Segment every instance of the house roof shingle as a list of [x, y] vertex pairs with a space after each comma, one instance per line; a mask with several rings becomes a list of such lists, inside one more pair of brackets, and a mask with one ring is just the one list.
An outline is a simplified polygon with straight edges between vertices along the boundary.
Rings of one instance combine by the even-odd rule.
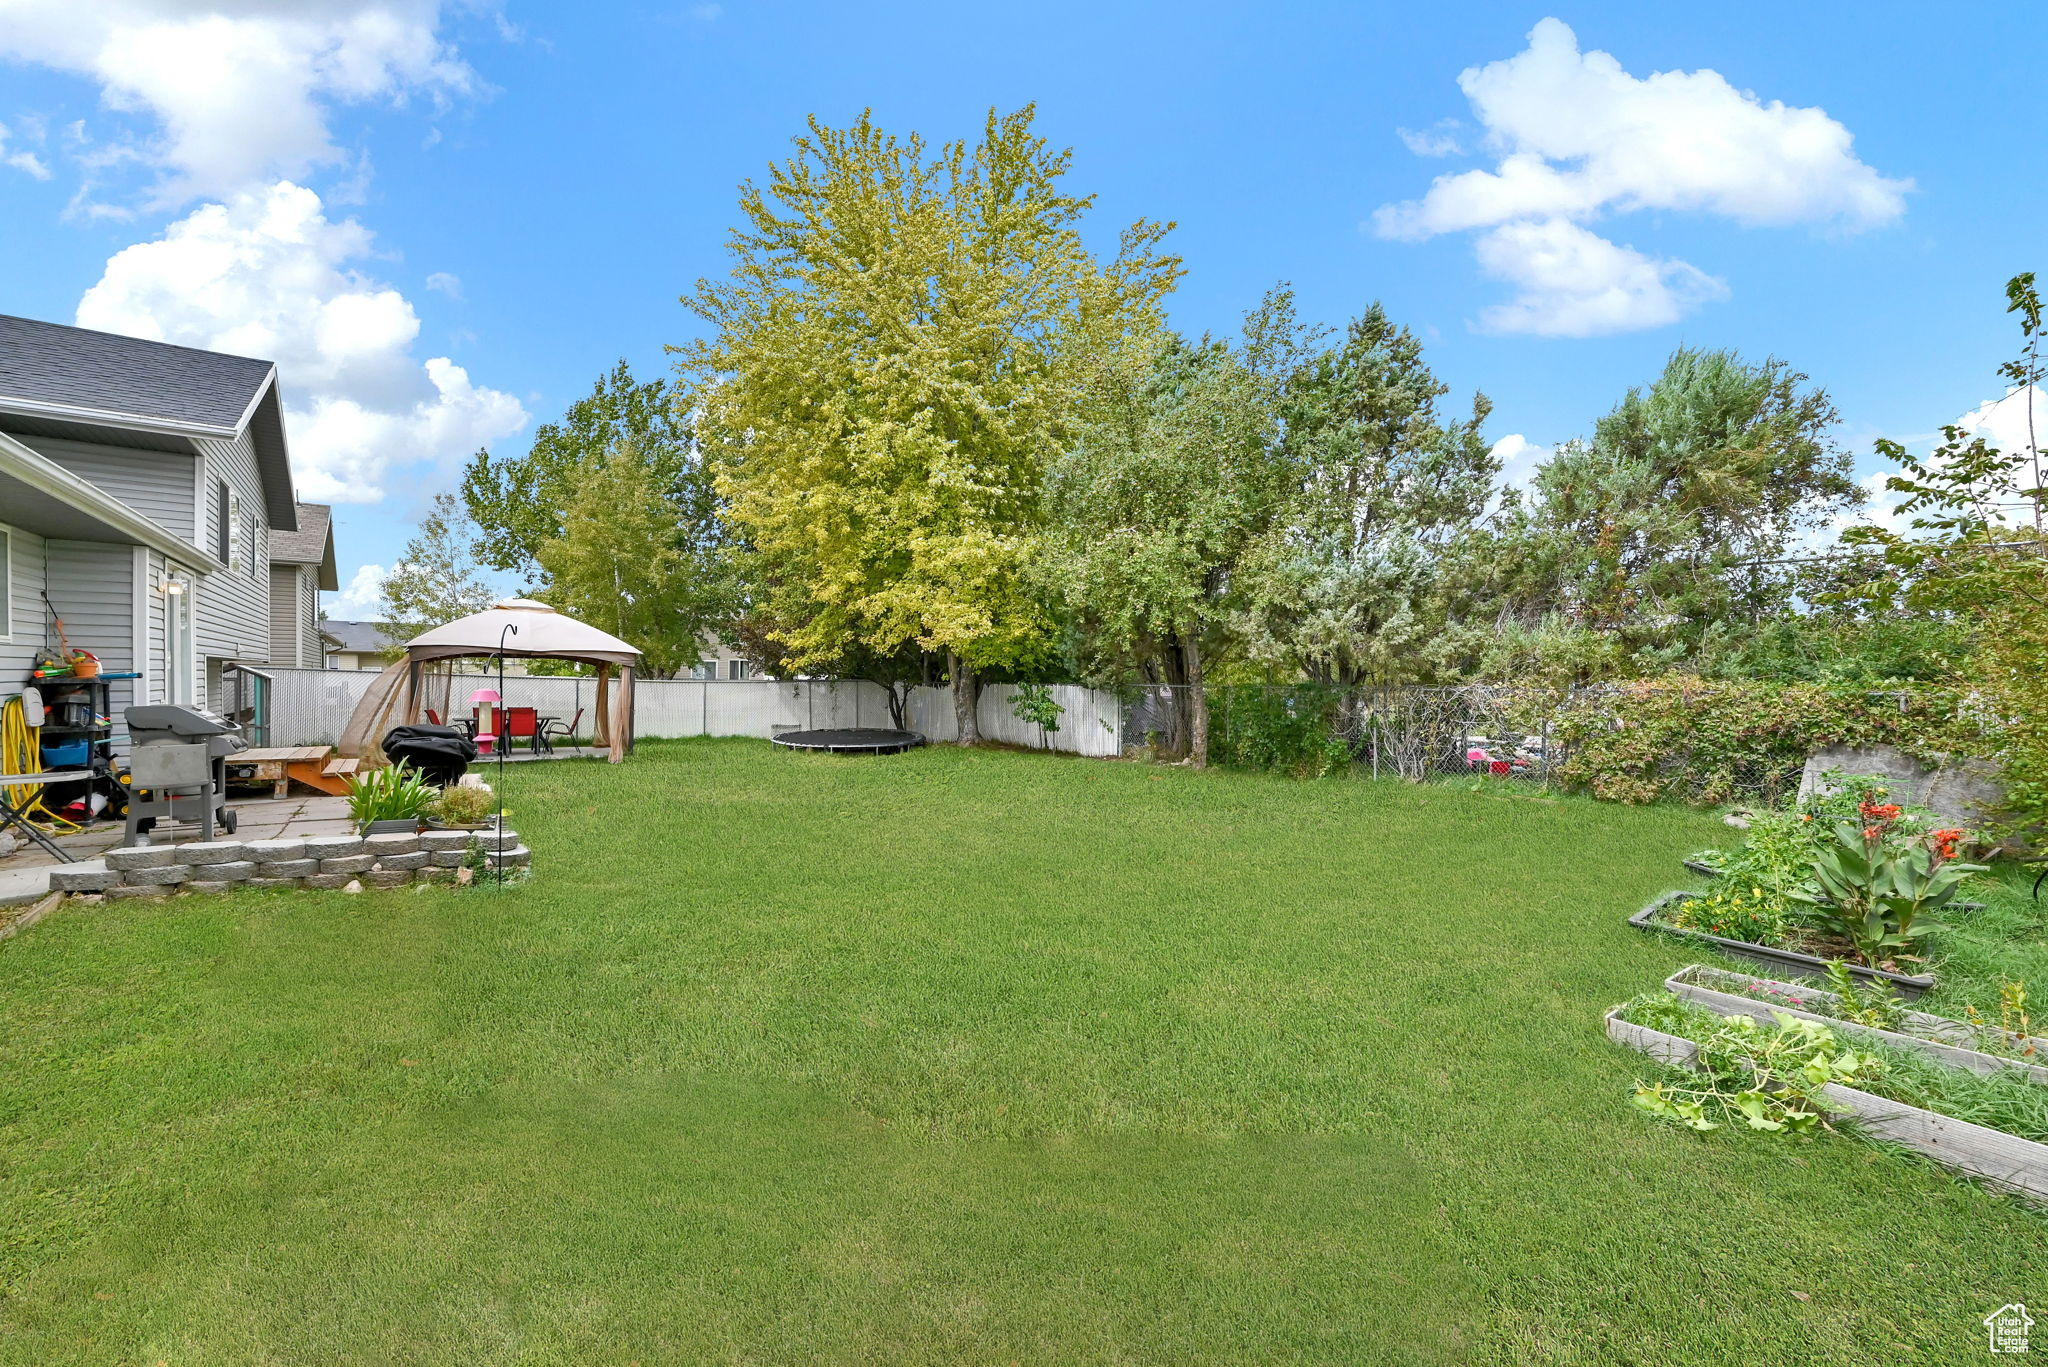
[[373, 622], [324, 620], [319, 623], [320, 630], [334, 641], [338, 650], [353, 652], [377, 652], [391, 649], [404, 644], [390, 635], [390, 628], [384, 624]]
[[265, 508], [272, 528], [290, 531], [296, 524], [295, 498], [276, 368], [272, 362], [0, 314], [0, 416], [8, 429], [151, 449], [179, 449], [122, 437], [122, 432], [180, 433], [176, 440], [248, 438], [261, 476]]
[[237, 430], [275, 368], [271, 362], [0, 314], [0, 397], [230, 432]]
[[297, 531], [273, 531], [270, 540], [270, 558], [274, 563], [319, 564], [325, 559], [330, 529], [330, 506], [300, 502], [296, 504], [298, 516]]

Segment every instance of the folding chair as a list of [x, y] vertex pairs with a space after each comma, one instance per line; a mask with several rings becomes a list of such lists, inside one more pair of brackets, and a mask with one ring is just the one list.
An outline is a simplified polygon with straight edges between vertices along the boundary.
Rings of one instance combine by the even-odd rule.
[[538, 736], [538, 743], [552, 753], [555, 739], [560, 738], [566, 740], [575, 736], [585, 710], [579, 707], [571, 721], [565, 723], [558, 717], [549, 717], [542, 721]]

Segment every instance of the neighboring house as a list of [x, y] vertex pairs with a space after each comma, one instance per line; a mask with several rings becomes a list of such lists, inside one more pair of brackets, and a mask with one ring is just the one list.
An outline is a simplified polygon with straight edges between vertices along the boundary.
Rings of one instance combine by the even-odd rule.
[[326, 647], [319, 618], [318, 593], [339, 588], [330, 508], [326, 505], [299, 503], [297, 531], [273, 531], [270, 544], [270, 664], [315, 669], [325, 666]]
[[739, 652], [709, 632], [699, 635], [699, 662], [693, 666], [687, 666], [678, 671], [677, 677], [698, 680], [743, 680], [762, 677], [752, 662]]
[[233, 663], [264, 664], [273, 659], [272, 537], [300, 530], [276, 367], [270, 363], [0, 314], [0, 665], [0, 695], [20, 685], [39, 650], [56, 647], [53, 617], [61, 617], [70, 645], [96, 653], [107, 671], [139, 673], [114, 689], [115, 710], [134, 700], [186, 701], [224, 708], [223, 671]]
[[320, 622], [320, 629], [327, 640], [326, 667], [333, 670], [382, 670], [402, 647], [403, 642], [394, 638], [384, 623], [330, 620]]
[[[380, 671], [393, 661], [404, 648], [405, 638], [385, 623], [324, 620], [319, 625], [328, 642], [326, 667], [332, 670], [359, 670]], [[448, 662], [456, 673], [497, 673], [498, 665], [496, 659], [463, 659]], [[509, 675], [527, 673], [527, 662], [520, 658], [507, 658], [504, 672]]]

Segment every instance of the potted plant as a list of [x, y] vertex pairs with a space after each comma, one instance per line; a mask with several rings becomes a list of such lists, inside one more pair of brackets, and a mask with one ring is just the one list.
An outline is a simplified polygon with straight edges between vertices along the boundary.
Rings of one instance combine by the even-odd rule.
[[489, 827], [491, 817], [498, 811], [498, 799], [488, 787], [459, 785], [446, 787], [427, 810], [427, 821], [430, 826], [444, 829], [481, 830]]
[[417, 832], [424, 816], [439, 796], [438, 790], [410, 766], [401, 764], [362, 771], [350, 778], [347, 799], [351, 816], [363, 835]]

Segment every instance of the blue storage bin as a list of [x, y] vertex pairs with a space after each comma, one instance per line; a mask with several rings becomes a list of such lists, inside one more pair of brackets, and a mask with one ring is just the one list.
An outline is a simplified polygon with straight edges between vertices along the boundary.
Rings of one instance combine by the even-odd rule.
[[45, 769], [63, 769], [83, 767], [90, 757], [91, 745], [89, 739], [63, 742], [43, 741], [41, 748], [42, 761]]

